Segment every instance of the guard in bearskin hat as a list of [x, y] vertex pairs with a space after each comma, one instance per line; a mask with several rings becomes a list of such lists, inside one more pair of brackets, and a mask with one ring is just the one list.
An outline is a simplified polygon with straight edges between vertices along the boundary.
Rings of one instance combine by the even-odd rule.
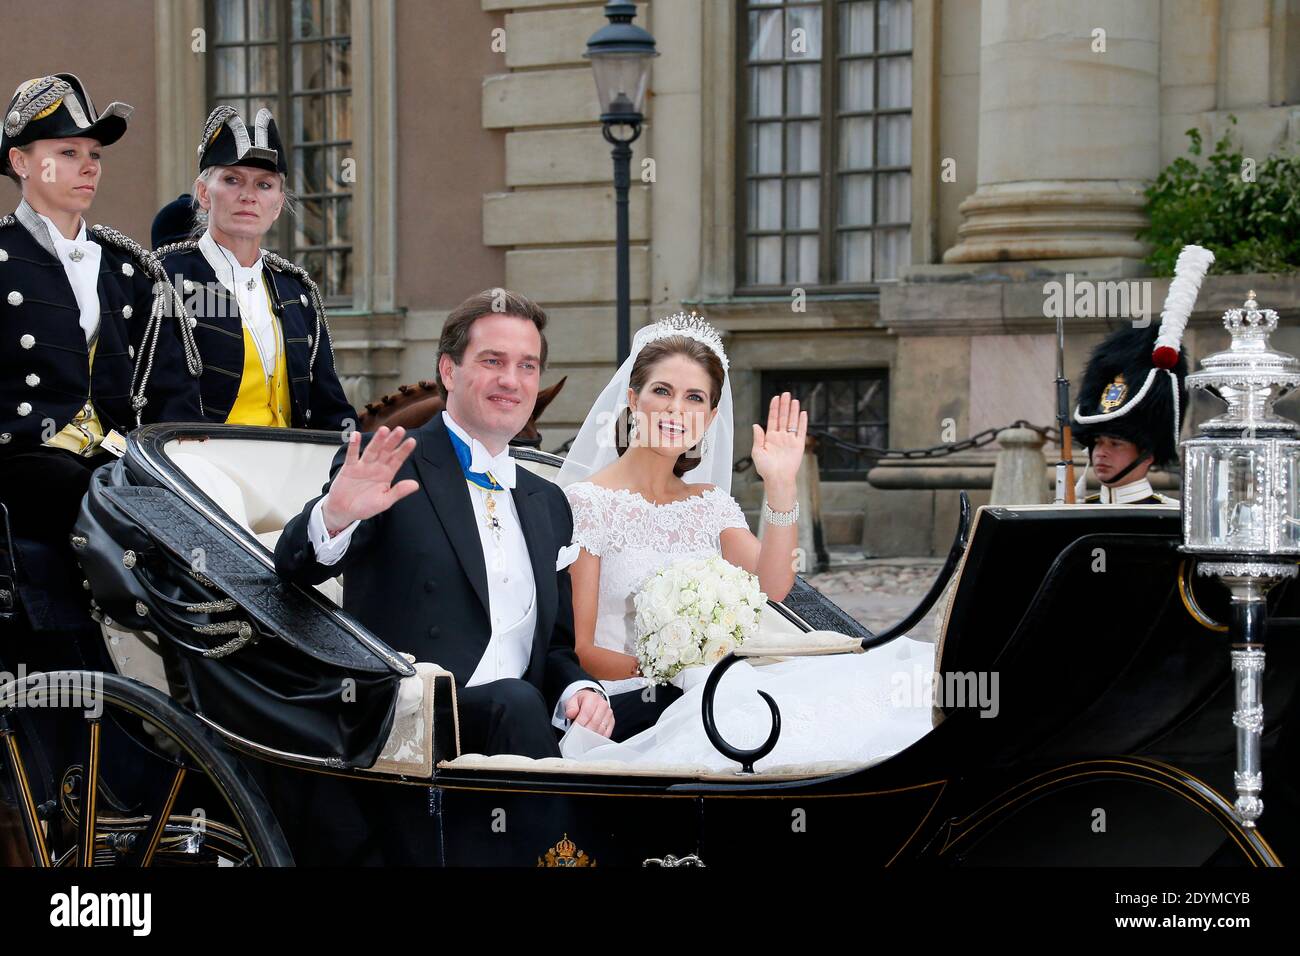
[[1179, 458], [1179, 436], [1187, 402], [1185, 380], [1189, 365], [1180, 343], [1201, 281], [1214, 257], [1206, 249], [1188, 245], [1180, 254], [1159, 327], [1128, 325], [1113, 332], [1092, 352], [1084, 371], [1073, 416], [1073, 436], [1089, 449], [1089, 464], [1101, 483], [1100, 493], [1084, 498], [1085, 503], [1122, 504], [1174, 504], [1177, 500], [1154, 492], [1148, 478], [1148, 470], [1176, 465]]

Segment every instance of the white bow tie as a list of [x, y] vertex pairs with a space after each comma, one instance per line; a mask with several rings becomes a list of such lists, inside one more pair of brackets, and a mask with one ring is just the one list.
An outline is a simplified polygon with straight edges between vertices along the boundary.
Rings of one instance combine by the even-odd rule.
[[471, 455], [470, 472], [481, 473], [490, 472], [493, 478], [506, 489], [513, 489], [516, 484], [516, 462], [510, 455], [508, 447], [494, 457], [479, 441], [475, 440], [471, 444]]

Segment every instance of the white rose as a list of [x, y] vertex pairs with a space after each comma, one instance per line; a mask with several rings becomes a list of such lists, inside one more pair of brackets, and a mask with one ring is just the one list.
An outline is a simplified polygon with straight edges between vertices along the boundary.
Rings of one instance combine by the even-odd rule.
[[654, 605], [659, 606], [667, 605], [676, 591], [676, 583], [670, 574], [662, 574], [655, 577], [651, 583], [651, 600]]
[[726, 637], [715, 640], [711, 640], [704, 645], [703, 652], [704, 664], [715, 664], [728, 654], [733, 652], [737, 646], [734, 640]]
[[661, 633], [662, 639], [666, 645], [678, 648], [692, 640], [691, 628], [687, 622], [679, 618], [675, 618], [666, 625]]
[[684, 645], [679, 654], [679, 659], [682, 664], [686, 666], [690, 666], [701, 663], [702, 655], [699, 645], [693, 640]]
[[732, 609], [726, 609], [721, 614], [718, 622], [726, 632], [731, 632], [736, 628], [738, 620], [737, 615]]
[[699, 583], [697, 590], [702, 604], [706, 602], [712, 603], [716, 603], [717, 597], [717, 583], [715, 578], [705, 576]]
[[739, 591], [734, 582], [724, 579], [718, 585], [718, 602], [725, 605], [731, 605], [736, 603], [739, 599]]

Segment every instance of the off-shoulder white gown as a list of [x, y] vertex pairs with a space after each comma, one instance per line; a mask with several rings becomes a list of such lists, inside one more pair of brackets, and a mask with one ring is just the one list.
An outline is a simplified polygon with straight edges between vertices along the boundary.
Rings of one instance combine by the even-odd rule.
[[[734, 746], [751, 749], [766, 739], [772, 722], [766, 703], [755, 693], [760, 688], [773, 696], [782, 712], [782, 732], [775, 750], [755, 766], [757, 770], [830, 761], [870, 763], [906, 748], [931, 728], [929, 682], [934, 660], [934, 645], [904, 637], [864, 654], [799, 658], [758, 667], [742, 662], [728, 670], [715, 700], [715, 717], [723, 737]], [[574, 515], [574, 541], [601, 560], [594, 644], [602, 648], [633, 655], [635, 638], [633, 596], [651, 574], [675, 561], [721, 554], [720, 535], [725, 529], [749, 527], [740, 508], [729, 494], [715, 487], [681, 501], [658, 505], [627, 489], [609, 489], [585, 481], [565, 487]], [[702, 729], [701, 702], [707, 667], [690, 668], [681, 698], [670, 705], [652, 728], [618, 744], [574, 724], [560, 745], [564, 756], [587, 760], [614, 760], [640, 765], [687, 765], [720, 770], [737, 768], [711, 745]], [[610, 693], [646, 687], [644, 678], [603, 682]]]

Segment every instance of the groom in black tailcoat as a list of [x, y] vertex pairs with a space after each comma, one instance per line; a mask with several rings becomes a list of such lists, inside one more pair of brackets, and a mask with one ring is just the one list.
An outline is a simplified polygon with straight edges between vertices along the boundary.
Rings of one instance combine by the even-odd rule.
[[298, 583], [311, 586], [340, 573], [345, 574], [344, 609], [391, 646], [448, 669], [455, 675], [463, 752], [558, 756], [557, 732], [575, 722], [605, 736], [623, 740], [654, 722], [662, 707], [634, 692], [608, 697], [582, 669], [575, 654], [571, 588], [567, 566], [576, 556], [569, 503], [559, 487], [515, 464], [507, 446], [531, 415], [546, 357], [545, 312], [525, 297], [496, 288], [471, 297], [448, 316], [439, 341], [438, 381], [446, 396], [446, 410], [406, 438], [402, 428], [353, 435], [334, 461], [326, 493], [312, 501], [286, 526], [275, 551], [277, 572]]

